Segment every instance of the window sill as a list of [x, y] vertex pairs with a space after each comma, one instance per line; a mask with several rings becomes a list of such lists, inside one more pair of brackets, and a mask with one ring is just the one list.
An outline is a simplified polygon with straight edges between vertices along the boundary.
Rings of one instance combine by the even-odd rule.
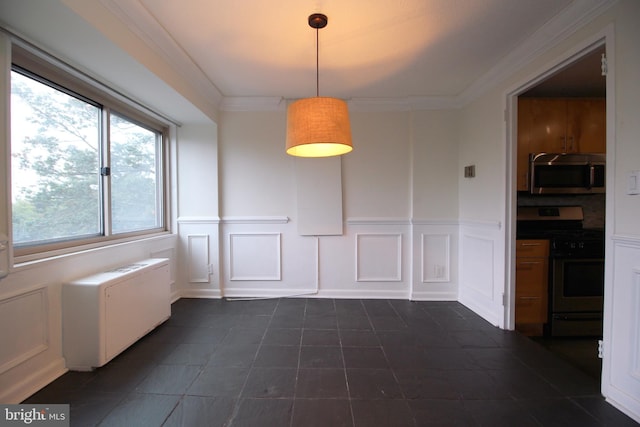
[[163, 240], [169, 238], [174, 238], [177, 236], [168, 231], [157, 232], [157, 233], [134, 236], [98, 242], [55, 250], [14, 257], [12, 271], [22, 270], [39, 264], [98, 251], [119, 246], [123, 246], [157, 240]]

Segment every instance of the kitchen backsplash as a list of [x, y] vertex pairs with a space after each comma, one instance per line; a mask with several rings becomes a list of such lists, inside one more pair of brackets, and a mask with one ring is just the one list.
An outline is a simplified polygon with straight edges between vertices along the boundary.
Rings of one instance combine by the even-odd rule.
[[517, 201], [518, 206], [582, 206], [584, 215], [583, 228], [604, 228], [605, 224], [605, 195], [601, 194], [566, 196], [568, 195], [539, 195], [519, 194]]

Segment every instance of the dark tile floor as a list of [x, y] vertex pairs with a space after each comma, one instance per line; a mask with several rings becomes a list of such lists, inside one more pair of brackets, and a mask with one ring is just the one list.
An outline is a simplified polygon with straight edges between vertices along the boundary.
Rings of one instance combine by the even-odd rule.
[[589, 375], [599, 380], [602, 372], [602, 361], [598, 356], [598, 337], [534, 337], [533, 340], [542, 345], [558, 356]]
[[598, 381], [533, 341], [517, 333], [496, 329], [457, 302], [416, 302], [387, 300], [280, 299], [243, 301], [181, 299], [172, 306], [172, 318], [104, 367], [88, 373], [69, 372], [27, 400], [28, 403], [70, 403], [72, 426], [276, 426], [333, 427], [344, 426], [626, 426], [637, 425], [602, 399]]

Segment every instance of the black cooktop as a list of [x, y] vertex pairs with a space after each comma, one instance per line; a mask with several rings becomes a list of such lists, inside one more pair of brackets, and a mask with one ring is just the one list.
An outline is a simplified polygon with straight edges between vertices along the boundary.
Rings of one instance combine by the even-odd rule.
[[530, 227], [517, 225], [516, 237], [519, 239], [548, 239], [552, 240], [556, 239], [573, 240], [604, 240], [604, 229], [578, 228], [559, 228], [539, 227]]
[[533, 206], [531, 207], [518, 207], [518, 212], [516, 234], [517, 239], [548, 239], [577, 240], [604, 241], [604, 229], [583, 228], [583, 221], [584, 217], [582, 207], [578, 206]]

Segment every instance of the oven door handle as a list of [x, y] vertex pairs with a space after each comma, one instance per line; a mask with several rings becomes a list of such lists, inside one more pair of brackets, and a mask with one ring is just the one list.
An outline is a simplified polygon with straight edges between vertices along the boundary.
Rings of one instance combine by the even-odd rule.
[[602, 320], [602, 315], [600, 315], [594, 314], [593, 316], [575, 317], [565, 315], [561, 315], [555, 314], [553, 316], [554, 319], [566, 321], [574, 321], [576, 322], [588, 320]]
[[587, 188], [590, 189], [592, 189], [595, 183], [595, 169], [594, 165], [590, 163], [589, 166], [589, 183]]

